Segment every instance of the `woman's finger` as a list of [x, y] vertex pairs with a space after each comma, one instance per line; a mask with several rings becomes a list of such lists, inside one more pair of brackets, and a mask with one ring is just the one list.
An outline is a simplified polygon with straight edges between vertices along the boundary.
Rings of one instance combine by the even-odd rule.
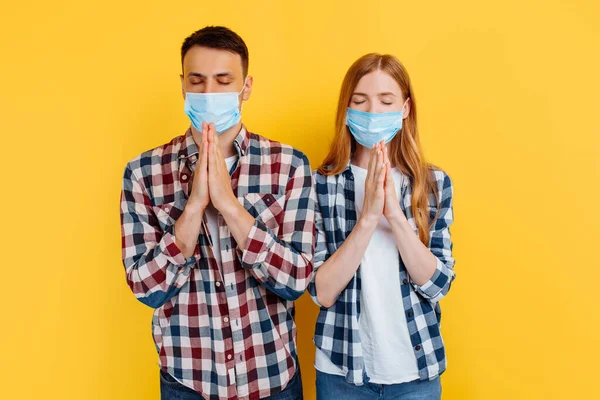
[[373, 177], [374, 170], [375, 166], [377, 150], [375, 144], [370, 151], [369, 158], [369, 163], [367, 169], [367, 173], [366, 182], [369, 182]]
[[378, 186], [383, 184], [385, 176], [385, 166], [383, 160], [383, 153], [380, 149], [378, 153], [377, 164], [377, 174], [376, 179]]
[[387, 145], [383, 145], [384, 157], [384, 163], [389, 164], [390, 162], [389, 158], [388, 149]]
[[394, 182], [391, 175], [391, 166], [389, 162], [386, 165], [385, 185], [386, 189], [386, 190], [390, 190], [391, 192], [395, 192], [395, 189]]

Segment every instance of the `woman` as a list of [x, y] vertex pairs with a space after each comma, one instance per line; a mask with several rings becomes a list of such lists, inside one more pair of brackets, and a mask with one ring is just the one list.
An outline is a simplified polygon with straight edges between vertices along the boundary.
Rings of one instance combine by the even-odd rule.
[[309, 290], [313, 299], [321, 308], [315, 331], [317, 382], [317, 399], [440, 399], [441, 393], [439, 378], [446, 366], [444, 347], [439, 329], [441, 314], [438, 302], [446, 295], [455, 276], [449, 227], [453, 222], [452, 199], [452, 183], [448, 175], [424, 161], [419, 143], [415, 97], [405, 68], [394, 56], [368, 53], [351, 66], [344, 79], [338, 105], [335, 137], [327, 157], [314, 175], [319, 207], [315, 270]]

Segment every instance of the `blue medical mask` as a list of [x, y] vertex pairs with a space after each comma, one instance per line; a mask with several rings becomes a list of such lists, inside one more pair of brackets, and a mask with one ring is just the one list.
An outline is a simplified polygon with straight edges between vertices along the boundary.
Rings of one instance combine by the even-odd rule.
[[[401, 130], [403, 122], [403, 111], [398, 112], [378, 113], [372, 113], [360, 111], [349, 108], [347, 108], [346, 123], [355, 139], [361, 145], [370, 149], [375, 144], [383, 140], [387, 144]], [[402, 109], [404, 108], [407, 98]]]
[[190, 119], [192, 124], [198, 131], [202, 131], [202, 122], [214, 123], [216, 131], [219, 135], [237, 124], [241, 119], [239, 96], [245, 88], [246, 81], [244, 81], [244, 86], [240, 92], [210, 93], [200, 93], [186, 92], [184, 107], [184, 112]]

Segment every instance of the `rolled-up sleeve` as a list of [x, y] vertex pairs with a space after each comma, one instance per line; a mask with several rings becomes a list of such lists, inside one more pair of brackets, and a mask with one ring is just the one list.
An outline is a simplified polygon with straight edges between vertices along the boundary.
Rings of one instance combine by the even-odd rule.
[[176, 294], [189, 278], [190, 270], [200, 256], [200, 251], [198, 245], [193, 256], [186, 258], [175, 243], [174, 225], [169, 226], [164, 232], [160, 227], [153, 212], [150, 200], [141, 182], [131, 168], [127, 166], [124, 173], [120, 202], [121, 208], [122, 258], [126, 273], [127, 283], [138, 300], [147, 305], [154, 308], [160, 307]]
[[449, 176], [441, 170], [434, 171], [438, 185], [439, 213], [437, 218], [434, 223], [430, 232], [430, 243], [429, 248], [432, 254], [437, 258], [436, 269], [432, 277], [423, 285], [412, 284], [416, 291], [424, 297], [432, 302], [438, 302], [448, 294], [452, 283], [456, 276], [454, 270], [455, 260], [452, 255], [453, 244], [451, 238], [450, 227], [454, 221], [453, 208], [453, 185]]
[[237, 249], [242, 266], [250, 271], [253, 276], [262, 284], [277, 295], [287, 300], [295, 300], [303, 294], [307, 287], [313, 268], [313, 259], [315, 243], [315, 196], [308, 159], [302, 154], [298, 152], [286, 186], [285, 200], [282, 223], [276, 234], [257, 217], [250, 231], [244, 249]]

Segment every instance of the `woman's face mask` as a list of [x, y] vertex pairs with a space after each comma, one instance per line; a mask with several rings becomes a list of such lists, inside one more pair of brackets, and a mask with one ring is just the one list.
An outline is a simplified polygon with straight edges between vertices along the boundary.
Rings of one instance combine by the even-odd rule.
[[403, 104], [402, 111], [394, 112], [374, 113], [356, 110], [351, 108], [347, 108], [346, 121], [347, 126], [357, 142], [363, 146], [368, 148], [372, 148], [374, 144], [383, 141], [387, 143], [392, 140], [395, 136], [402, 128], [404, 113], [403, 111], [408, 99], [408, 97]]
[[402, 128], [408, 96], [402, 104], [400, 102], [404, 96], [402, 89], [396, 80], [386, 72], [381, 70], [375, 70], [361, 77], [353, 91], [349, 106], [346, 115], [346, 124], [357, 142], [365, 147], [370, 148], [375, 144], [383, 141], [388, 144]]

